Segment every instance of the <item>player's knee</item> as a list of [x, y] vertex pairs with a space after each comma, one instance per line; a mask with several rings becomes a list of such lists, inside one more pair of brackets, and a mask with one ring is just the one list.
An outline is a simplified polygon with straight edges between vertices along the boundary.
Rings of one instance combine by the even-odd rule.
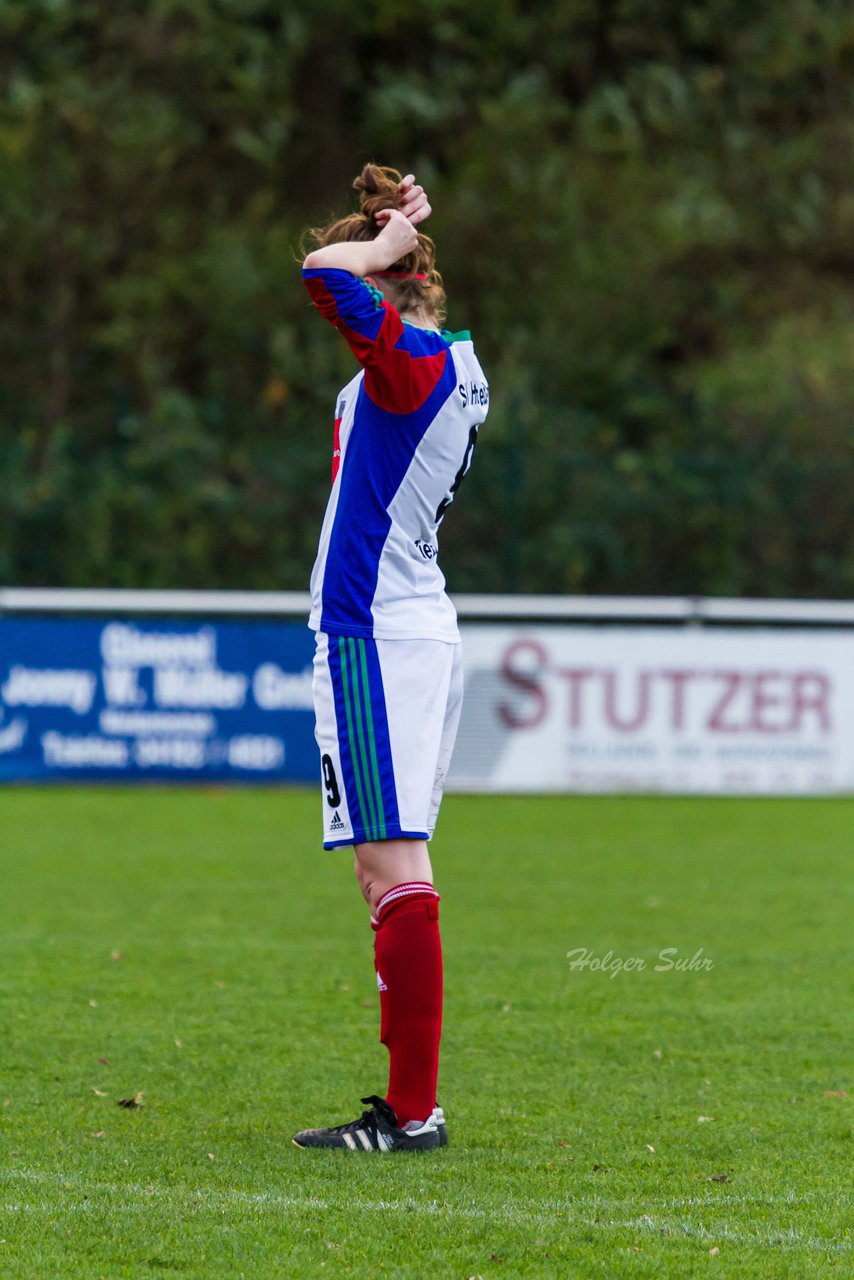
[[370, 903], [371, 877], [360, 862], [358, 856], [354, 857], [354, 873], [358, 883], [361, 892], [366, 902]]

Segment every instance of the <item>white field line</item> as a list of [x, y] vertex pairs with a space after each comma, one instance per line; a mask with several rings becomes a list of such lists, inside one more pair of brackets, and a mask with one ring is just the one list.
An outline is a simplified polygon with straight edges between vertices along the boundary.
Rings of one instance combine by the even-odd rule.
[[[721, 1239], [740, 1244], [800, 1248], [816, 1251], [843, 1252], [851, 1249], [850, 1242], [808, 1235], [793, 1228], [772, 1228], [748, 1232], [735, 1230], [724, 1224], [708, 1226], [686, 1219], [671, 1221], [665, 1216], [668, 1209], [697, 1208], [720, 1211], [728, 1206], [762, 1205], [772, 1207], [804, 1203], [817, 1197], [790, 1193], [777, 1197], [726, 1196], [722, 1197], [667, 1197], [658, 1216], [645, 1215], [623, 1218], [590, 1216], [591, 1207], [610, 1213], [620, 1206], [630, 1207], [631, 1202], [598, 1200], [585, 1203], [583, 1214], [570, 1200], [552, 1202], [511, 1200], [499, 1208], [413, 1200], [366, 1200], [358, 1198], [348, 1201], [347, 1208], [366, 1213], [417, 1215], [432, 1217], [483, 1220], [517, 1224], [524, 1222], [552, 1227], [560, 1225], [598, 1229], [637, 1230], [649, 1233], [698, 1238], [712, 1242]], [[224, 1206], [252, 1206], [267, 1210], [341, 1212], [341, 1204], [319, 1197], [206, 1189], [182, 1193], [190, 1196], [194, 1211], [219, 1211]], [[82, 1177], [13, 1169], [8, 1176], [30, 1183], [56, 1186], [59, 1190], [103, 1194], [119, 1199], [126, 1212], [131, 1195], [138, 1199], [140, 1206], [155, 1200], [173, 1204], [180, 1189], [164, 1186], [87, 1181]], [[57, 1213], [56, 1201], [0, 1204], [0, 1212], [21, 1213]], [[75, 1211], [91, 1211], [99, 1206], [89, 1201], [66, 1206]]]
[[675, 1235], [703, 1240], [711, 1244], [723, 1240], [741, 1244], [750, 1242], [767, 1246], [798, 1247], [822, 1251], [845, 1252], [851, 1250], [850, 1242], [806, 1235], [793, 1228], [767, 1228], [763, 1230], [747, 1234], [731, 1228], [725, 1224], [707, 1227], [702, 1224], [684, 1220], [671, 1223], [660, 1218], [657, 1222], [648, 1214], [637, 1218], [624, 1221], [620, 1225], [654, 1234]]

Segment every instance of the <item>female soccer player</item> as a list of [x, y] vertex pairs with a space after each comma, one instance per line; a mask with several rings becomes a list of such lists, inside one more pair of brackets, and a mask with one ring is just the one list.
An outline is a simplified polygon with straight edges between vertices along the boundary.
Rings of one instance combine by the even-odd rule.
[[445, 297], [432, 240], [415, 229], [432, 212], [426, 194], [411, 176], [369, 163], [353, 184], [360, 193], [360, 210], [312, 234], [318, 247], [304, 259], [303, 278], [317, 310], [344, 336], [362, 368], [340, 393], [335, 414], [332, 483], [312, 579], [311, 627], [317, 632], [314, 695], [324, 797], [324, 847], [355, 846], [355, 874], [371, 912], [381, 1013], [381, 1039], [390, 1054], [388, 1093], [361, 1099], [371, 1108], [351, 1123], [302, 1131], [294, 1139], [297, 1146], [376, 1151], [428, 1149], [447, 1143], [443, 1112], [435, 1105], [442, 1009], [442, 961], [437, 902], [427, 845], [435, 824], [461, 709], [462, 679], [459, 631], [437, 559], [437, 530], [472, 461], [479, 426], [486, 417], [489, 390], [468, 332], [443, 331]]

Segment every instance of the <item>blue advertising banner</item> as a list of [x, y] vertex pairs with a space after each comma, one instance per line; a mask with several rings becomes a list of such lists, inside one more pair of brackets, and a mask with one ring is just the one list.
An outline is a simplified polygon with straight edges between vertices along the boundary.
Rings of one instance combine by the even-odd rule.
[[2, 618], [0, 622], [0, 782], [48, 779], [314, 781], [319, 771], [312, 706], [313, 635], [300, 623], [131, 621]]

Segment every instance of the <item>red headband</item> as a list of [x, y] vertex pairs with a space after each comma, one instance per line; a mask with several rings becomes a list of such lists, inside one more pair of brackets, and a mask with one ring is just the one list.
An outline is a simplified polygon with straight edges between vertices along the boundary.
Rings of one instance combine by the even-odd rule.
[[420, 281], [424, 281], [429, 278], [428, 273], [414, 273], [398, 271], [385, 270], [381, 271], [374, 271], [367, 273], [378, 278], [412, 279]]

